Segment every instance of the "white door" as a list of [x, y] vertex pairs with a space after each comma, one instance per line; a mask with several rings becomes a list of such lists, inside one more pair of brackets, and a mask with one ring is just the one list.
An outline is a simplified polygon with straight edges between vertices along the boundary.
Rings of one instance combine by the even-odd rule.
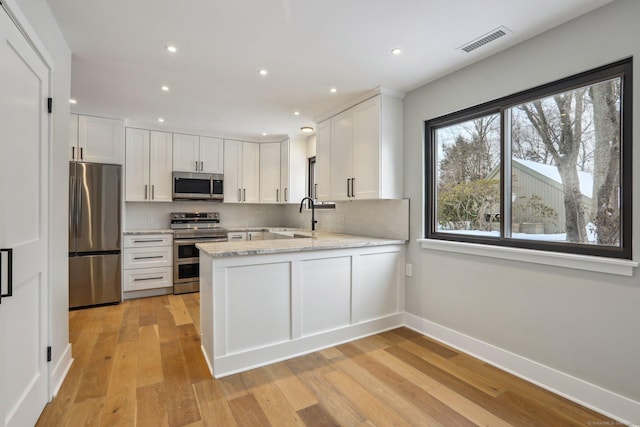
[[142, 129], [126, 128], [126, 139], [125, 143], [126, 147], [125, 176], [125, 201], [145, 201], [150, 200], [149, 177], [149, 138], [150, 132]]
[[316, 188], [312, 189], [314, 197], [322, 201], [332, 201], [331, 196], [331, 182], [332, 178], [331, 173], [331, 120], [330, 119], [318, 124], [316, 136], [316, 171], [315, 182]]
[[172, 202], [172, 174], [173, 162], [172, 160], [173, 146], [172, 142], [173, 138], [173, 133], [150, 131], [150, 138], [149, 172], [150, 192], [150, 200], [157, 202]]
[[259, 168], [260, 186], [260, 203], [278, 203], [282, 201], [283, 196], [280, 192], [280, 160], [281, 154], [280, 143], [262, 143], [259, 150], [260, 154], [260, 164]]
[[199, 141], [197, 135], [173, 134], [173, 170], [181, 172], [196, 172], [200, 171], [199, 154]]
[[80, 160], [92, 163], [123, 164], [123, 123], [119, 120], [99, 117], [79, 115], [78, 120], [78, 145], [80, 152]]
[[[12, 250], [12, 296], [2, 296], [0, 307], [0, 426], [27, 426], [34, 425], [47, 401], [48, 375], [46, 353], [48, 338], [48, 270], [48, 231], [49, 125], [50, 121], [46, 107], [49, 90], [49, 70], [0, 6], [0, 201], [0, 248]], [[8, 251], [2, 253], [1, 294], [9, 294]]]
[[243, 142], [242, 155], [242, 184], [243, 182], [242, 198], [243, 202], [250, 203], [259, 203], [260, 178], [259, 172], [260, 162], [260, 155], [259, 144], [250, 142]]
[[242, 201], [242, 183], [241, 179], [242, 169], [242, 142], [238, 141], [224, 140], [224, 169], [225, 173], [223, 186], [224, 196], [224, 203], [238, 203]]
[[200, 142], [199, 147], [200, 147], [199, 156], [201, 164], [200, 171], [207, 173], [216, 173], [221, 174], [224, 172], [223, 159], [223, 140], [218, 138], [204, 137], [199, 137]]
[[353, 176], [355, 180], [352, 184], [352, 197], [363, 199], [376, 199], [380, 197], [380, 186], [381, 158], [380, 143], [381, 137], [380, 122], [381, 108], [380, 97], [378, 96], [356, 106], [354, 110], [353, 131]]
[[340, 114], [331, 119], [331, 197], [333, 201], [346, 200], [351, 199], [351, 180], [353, 177], [353, 110], [351, 109]]

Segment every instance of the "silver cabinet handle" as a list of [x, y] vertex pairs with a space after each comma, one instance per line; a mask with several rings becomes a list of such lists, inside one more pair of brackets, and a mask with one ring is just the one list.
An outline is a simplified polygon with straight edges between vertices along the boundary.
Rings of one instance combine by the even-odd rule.
[[243, 201], [247, 202], [246, 201], [246, 188], [244, 188], [243, 191]]
[[351, 197], [350, 190], [350, 179], [347, 179], [347, 197]]
[[242, 195], [241, 197], [242, 192], [241, 194], [242, 191], [239, 187], [238, 189], [238, 200], [239, 202], [242, 201]]
[[355, 199], [355, 178], [351, 178], [351, 197], [354, 197]]
[[73, 146], [72, 149], [72, 159], [75, 160], [75, 146]]
[[80, 147], [80, 160], [84, 160], [83, 151], [83, 147]]
[[159, 255], [157, 256], [147, 256], [135, 257], [132, 259], [136, 260], [151, 259], [159, 259], [164, 257], [163, 255]]
[[134, 243], [144, 243], [159, 242], [163, 242], [163, 239], [144, 239], [142, 240], [133, 240]]
[[151, 199], [154, 200], [155, 198], [155, 185], [152, 185], [151, 188]]
[[195, 161], [195, 170], [198, 171], [198, 161]]
[[276, 200], [277, 202], [281, 201], [279, 199], [279, 189], [276, 189]]
[[145, 184], [145, 188], [144, 193], [145, 193], [144, 200], [147, 200], [148, 198], [148, 186], [149, 185]]
[[203, 165], [203, 161], [200, 161], [200, 171], [202, 172], [204, 169]]
[[159, 277], [140, 278], [134, 278], [134, 281], [142, 281], [155, 280], [159, 280], [163, 278], [162, 276], [157, 276]]
[[288, 188], [286, 186], [284, 189], [284, 202], [287, 202], [288, 201], [287, 192]]

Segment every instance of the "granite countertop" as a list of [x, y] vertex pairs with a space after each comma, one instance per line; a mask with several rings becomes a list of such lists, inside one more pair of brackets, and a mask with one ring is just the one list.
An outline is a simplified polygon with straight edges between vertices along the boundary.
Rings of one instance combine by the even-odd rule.
[[143, 235], [162, 234], [173, 234], [174, 232], [173, 230], [169, 229], [159, 229], [155, 230], [128, 230], [123, 232], [123, 235]]
[[[405, 244], [406, 240], [385, 239], [379, 238], [322, 232], [301, 231], [296, 229], [276, 228], [264, 227], [262, 230], [290, 235], [292, 238], [280, 238], [268, 240], [240, 241], [208, 243], [200, 243], [196, 245], [201, 251], [213, 257], [221, 257], [242, 256], [294, 252], [324, 250], [399, 244]], [[298, 235], [306, 237], [293, 237]]]

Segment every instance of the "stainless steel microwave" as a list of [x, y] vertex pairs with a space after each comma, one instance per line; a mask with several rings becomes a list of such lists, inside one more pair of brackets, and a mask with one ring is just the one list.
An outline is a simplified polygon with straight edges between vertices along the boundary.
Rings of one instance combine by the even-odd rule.
[[173, 172], [173, 200], [204, 200], [223, 201], [223, 174], [201, 173], [177, 172]]

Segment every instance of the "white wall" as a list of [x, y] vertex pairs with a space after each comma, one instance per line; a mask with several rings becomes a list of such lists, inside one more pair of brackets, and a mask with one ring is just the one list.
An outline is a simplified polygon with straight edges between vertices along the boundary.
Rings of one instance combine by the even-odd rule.
[[50, 222], [49, 226], [50, 236], [49, 292], [50, 304], [50, 338], [49, 343], [52, 347], [51, 378], [50, 386], [54, 392], [61, 384], [71, 358], [68, 325], [68, 230], [67, 226], [68, 210], [68, 159], [67, 155], [69, 124], [69, 110], [71, 63], [71, 53], [45, 0], [14, 0], [6, 2], [9, 8], [16, 5], [21, 11], [54, 62], [54, 72], [52, 80], [52, 96], [54, 100], [52, 143], [50, 149]]
[[[405, 164], [404, 177], [405, 197], [411, 198], [411, 241], [407, 252], [408, 262], [414, 263], [413, 276], [406, 281], [406, 310], [413, 315], [533, 361], [633, 400], [632, 407], [640, 408], [640, 381], [640, 334], [640, 276], [637, 271], [631, 278], [422, 249], [415, 240], [423, 237], [423, 136], [424, 120], [436, 117], [632, 56], [640, 60], [640, 2], [633, 0], [620, 0], [525, 42], [511, 49], [408, 93], [404, 105]], [[636, 202], [633, 222], [635, 259], [640, 259], [640, 207]], [[640, 123], [640, 76], [636, 70], [633, 117], [635, 124]], [[640, 174], [634, 173], [634, 200], [640, 200]], [[634, 141], [640, 141], [640, 129], [634, 124]], [[640, 165], [640, 150], [635, 149], [633, 162]]]

